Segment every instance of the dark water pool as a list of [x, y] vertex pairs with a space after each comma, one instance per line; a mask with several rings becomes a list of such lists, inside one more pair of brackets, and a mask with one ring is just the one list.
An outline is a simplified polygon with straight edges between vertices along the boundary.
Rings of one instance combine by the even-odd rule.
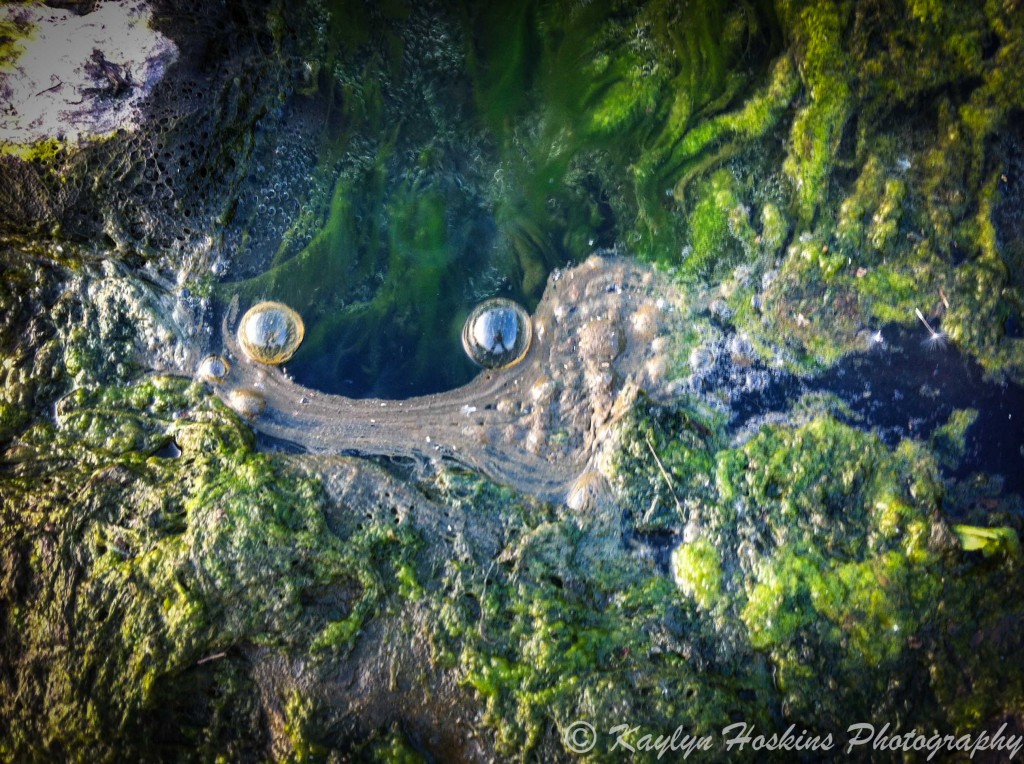
[[884, 342], [873, 350], [848, 357], [826, 372], [807, 381], [784, 375], [775, 377], [765, 389], [740, 399], [734, 407], [736, 427], [772, 411], [785, 411], [804, 393], [831, 393], [846, 403], [852, 425], [874, 428], [890, 446], [904, 438], [926, 439], [958, 409], [976, 409], [979, 415], [966, 434], [966, 449], [960, 464], [951, 474], [960, 478], [981, 470], [1004, 478], [1007, 491], [1024, 492], [1024, 387], [986, 380], [983, 368], [950, 345], [934, 348], [921, 342], [923, 332], [892, 325], [883, 330]]

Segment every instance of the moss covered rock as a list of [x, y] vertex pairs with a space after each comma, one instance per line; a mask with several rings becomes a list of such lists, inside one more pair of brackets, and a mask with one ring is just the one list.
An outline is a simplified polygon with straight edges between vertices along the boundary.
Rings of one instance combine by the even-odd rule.
[[[5, 453], [9, 468], [0, 485], [4, 498], [3, 518], [4, 682], [4, 758], [85, 756], [94, 760], [118, 760], [127, 755], [162, 758], [191, 739], [194, 755], [252, 756], [267, 743], [268, 733], [246, 696], [253, 682], [244, 655], [249, 646], [301, 651], [347, 650], [386, 590], [374, 561], [388, 547], [414, 544], [407, 532], [372, 524], [341, 539], [327, 528], [319, 483], [253, 450], [251, 433], [237, 418], [199, 388], [181, 380], [158, 378], [128, 387], [79, 391], [62, 401], [57, 425], [35, 424]], [[335, 590], [332, 610], [308, 606], [326, 587]]]

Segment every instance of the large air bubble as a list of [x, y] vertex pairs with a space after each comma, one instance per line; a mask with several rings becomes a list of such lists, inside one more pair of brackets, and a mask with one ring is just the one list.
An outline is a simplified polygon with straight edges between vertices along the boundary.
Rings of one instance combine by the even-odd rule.
[[462, 332], [462, 341], [466, 352], [473, 361], [487, 369], [505, 368], [521, 361], [529, 349], [532, 337], [532, 326], [529, 314], [516, 302], [503, 298], [493, 298], [478, 305], [468, 317]]
[[282, 303], [272, 302], [262, 302], [249, 309], [241, 320], [238, 331], [238, 340], [242, 349], [250, 359], [260, 363], [274, 365], [283, 363], [291, 358], [301, 343], [304, 335], [304, 324], [298, 313]]

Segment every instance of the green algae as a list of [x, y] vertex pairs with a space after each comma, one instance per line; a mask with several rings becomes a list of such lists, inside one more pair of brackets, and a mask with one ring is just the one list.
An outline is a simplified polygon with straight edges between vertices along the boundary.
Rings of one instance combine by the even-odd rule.
[[844, 128], [852, 110], [849, 76], [854, 71], [844, 41], [845, 31], [850, 19], [853, 4], [846, 2], [806, 3], [779, 2], [778, 8], [783, 26], [792, 37], [791, 43], [796, 53], [807, 102], [794, 116], [790, 138], [790, 149], [783, 169], [794, 182], [798, 220], [802, 225], [810, 224], [822, 200], [832, 165], [838, 152]]
[[[747, 46], [768, 46], [772, 14], [757, 5], [734, 7], [715, 2], [700, 3], [684, 21], [676, 4], [655, 2], [639, 5], [605, 2], [584, 6], [528, 4], [521, 11], [476, 14], [473, 38], [483, 42], [470, 53], [471, 71], [483, 73], [474, 79], [478, 103], [493, 125], [521, 124], [530, 128], [525, 140], [521, 129], [500, 140], [501, 160], [514, 194], [532, 189], [558, 207], [568, 194], [593, 199], [595, 186], [619, 235], [639, 255], [664, 261], [685, 224], [671, 215], [664, 201], [679, 179], [721, 162], [733, 137], [760, 135], [774, 124], [797, 82], [787, 62], [779, 61], [768, 81], [739, 111], [724, 113], [740, 94], [753, 89], [736, 70], [752, 61], [743, 54]], [[498, 56], [506, 52], [501, 43], [487, 50], [482, 43], [499, 37], [534, 55]], [[510, 84], [538, 94], [538, 103], [510, 94]], [[514, 35], [499, 26], [515, 18]]]
[[[4, 757], [77, 751], [98, 760], [147, 749], [141, 733], [152, 723], [151, 710], [188, 692], [187, 677], [207, 660], [234, 660], [245, 644], [316, 652], [327, 646], [342, 649], [358, 635], [358, 623], [372, 616], [393, 575], [373, 566], [404, 558], [393, 545], [413, 544], [407, 531], [370, 525], [342, 540], [326, 528], [317, 482], [294, 473], [282, 463], [253, 452], [251, 433], [223, 406], [186, 381], [158, 378], [127, 388], [100, 388], [63, 399], [57, 427], [36, 424], [21, 436], [7, 458], [19, 466], [15, 475], [3, 478], [5, 560], [22, 559], [22, 573], [6, 582], [2, 596], [10, 607], [3, 626], [9, 659], [17, 657], [19, 669], [6, 676], [3, 715], [13, 732], [4, 742]], [[306, 606], [307, 598], [326, 586], [345, 592], [338, 614], [327, 618]], [[199, 696], [197, 708], [178, 719], [184, 731], [210, 713]], [[182, 452], [176, 460], [149, 456], [172, 437]], [[52, 644], [54, 629], [75, 635]], [[43, 697], [47, 699], [45, 714], [37, 711]], [[55, 465], [47, 455], [64, 454]], [[31, 656], [47, 654], [46, 664]]]
[[20, 41], [31, 37], [33, 31], [31, 25], [19, 23], [17, 17], [0, 20], [0, 72], [6, 72], [9, 66], [16, 61], [23, 51]]
[[288, 698], [284, 709], [285, 723], [285, 733], [292, 747], [292, 760], [298, 763], [324, 761], [328, 754], [327, 748], [316, 741], [322, 738], [322, 732], [316, 722], [314, 705], [308, 698], [304, 699], [299, 692], [293, 692]]
[[[611, 482], [624, 506], [634, 508], [633, 524], [640, 531], [651, 531], [678, 527], [680, 521], [680, 503], [692, 504], [706, 495], [714, 472], [714, 454], [720, 444], [722, 423], [721, 415], [702, 406], [652, 407], [642, 398], [640, 404], [620, 423], [618, 445], [610, 461]], [[651, 413], [641, 414], [646, 409]]]
[[[628, 491], [649, 484], [654, 492], [668, 471], [682, 500], [662, 499], [694, 538], [678, 546], [671, 560], [675, 584], [640, 560], [601, 547], [609, 528], [598, 516], [567, 516], [562, 509], [532, 505], [486, 483], [447, 480], [441, 491], [447, 505], [471, 505], [479, 523], [497, 514], [510, 532], [489, 564], [474, 568], [455, 563], [442, 575], [434, 659], [455, 671], [478, 695], [501, 752], [559, 751], [558, 736], [577, 718], [609, 730], [623, 714], [645, 729], [682, 725], [688, 732], [713, 734], [738, 714], [757, 720], [767, 711], [817, 733], [842, 733], [850, 715], [879, 718], [900, 709], [907, 725], [928, 724], [965, 731], [1020, 703], [1023, 691], [1019, 676], [997, 690], [995, 651], [1012, 649], [1000, 633], [1009, 613], [1003, 598], [1020, 589], [1018, 560], [1011, 554], [976, 555], [983, 538], [992, 550], [1017, 533], [993, 527], [969, 533], [947, 523], [940, 511], [946, 489], [928, 445], [908, 440], [891, 449], [878, 438], [811, 411], [807, 424], [767, 426], [742, 445], [720, 444], [686, 406], [661, 411], [649, 406], [624, 426], [619, 467], [635, 477], [617, 489], [630, 506], [646, 506]], [[969, 680], [997, 694], [980, 698], [956, 683], [947, 661], [957, 654]], [[660, 432], [677, 433], [691, 446], [673, 452], [671, 440], [658, 442], [659, 468], [649, 450]], [[989, 639], [985, 654], [968, 657], [967, 639]], [[629, 529], [647, 527], [638, 515], [626, 520]], [[711, 460], [713, 481], [698, 481]], [[975, 628], [960, 628], [967, 612]]]
[[429, 760], [413, 747], [396, 726], [377, 739], [369, 741], [360, 753], [366, 761], [382, 764], [426, 764]]
[[958, 536], [965, 551], [981, 551], [986, 557], [999, 553], [1016, 556], [1020, 556], [1020, 545], [1018, 537], [1013, 528], [980, 528], [975, 526], [959, 525], [954, 525], [953, 530]]
[[954, 411], [947, 422], [936, 429], [931, 436], [931, 449], [941, 465], [952, 470], [959, 466], [965, 454], [966, 446], [966, 431], [975, 423], [979, 411], [972, 409]]
[[703, 609], [710, 609], [718, 602], [721, 595], [722, 574], [720, 558], [717, 550], [708, 540], [700, 539], [692, 543], [681, 544], [674, 552], [672, 558], [672, 570], [676, 584], [685, 595], [693, 598]]
[[678, 144], [672, 153], [672, 161], [681, 165], [680, 174], [682, 179], [676, 185], [674, 193], [677, 200], [683, 200], [685, 184], [695, 169], [707, 170], [712, 164], [705, 159], [698, 164], [697, 160], [717, 147], [720, 159], [728, 153], [727, 147], [734, 141], [758, 139], [777, 124], [797, 91], [799, 82], [790, 58], [783, 56], [774, 63], [770, 82], [761, 90], [755, 93], [736, 111], [702, 121], [680, 135]]
[[[517, 299], [537, 300], [551, 263], [541, 269], [495, 251], [495, 221], [484, 209], [484, 197], [497, 167], [490, 163], [482, 135], [473, 131], [463, 74], [454, 67], [460, 39], [455, 20], [439, 9], [432, 17], [404, 2], [375, 14], [337, 7], [329, 15], [328, 27], [347, 26], [316, 55], [323, 74], [314, 90], [291, 105], [294, 119], [317, 156], [314, 186], [262, 273], [220, 285], [215, 294], [226, 302], [238, 295], [245, 303], [272, 296], [299, 311], [308, 326], [307, 341], [291, 364], [299, 375], [313, 375], [346, 392], [366, 395], [381, 387], [391, 395], [406, 395], [413, 379], [430, 392], [467, 382], [473, 368], [457, 351], [461, 320], [485, 290], [506, 282]], [[325, 121], [302, 126], [304, 110], [325, 109], [332, 105]], [[409, 67], [409, 55], [430, 60], [423, 67]], [[377, 36], [369, 25], [383, 22], [387, 33]], [[437, 35], [424, 34], [423, 24], [436, 29]], [[435, 363], [448, 347], [447, 363]]]
[[[854, 709], [878, 713], [879, 698], [886, 697], [892, 676], [900, 675], [910, 684], [923, 671], [914, 652], [923, 635], [957, 625], [947, 606], [976, 588], [981, 592], [1016, 575], [1008, 569], [996, 572], [956, 557], [954, 535], [936, 512], [943, 492], [934, 458], [918, 444], [905, 442], [891, 453], [874, 437], [823, 419], [801, 427], [763, 430], [742, 448], [720, 453], [717, 480], [722, 497], [732, 504], [742, 501], [759, 508], [770, 550], [739, 555], [744, 595], [738, 598], [739, 616], [747, 627], [752, 644], [770, 653], [779, 670], [777, 677], [791, 712], [821, 720], [837, 720]], [[955, 727], [971, 723], [960, 703], [949, 703], [920, 689], [914, 700], [923, 708], [938, 701], [925, 715], [943, 714]], [[1017, 703], [1020, 683], [1012, 683], [1003, 699], [988, 704], [988, 714], [995, 714], [1001, 702]], [[999, 605], [988, 599], [976, 622], [999, 622]], [[951, 568], [976, 578], [950, 579], [946, 572]], [[972, 663], [971, 670], [986, 673], [983, 663]], [[838, 687], [838, 696], [828, 697], [828, 687]]]
[[718, 170], [697, 191], [697, 201], [689, 219], [690, 237], [692, 252], [684, 262], [684, 273], [706, 276], [716, 272], [723, 273], [726, 268], [750, 259], [756, 248], [756, 234], [748, 218], [749, 211], [738, 196], [738, 184], [734, 175], [726, 170]]
[[[1019, 378], [1020, 343], [1001, 329], [1008, 316], [1019, 315], [1022, 295], [1006, 269], [1007, 241], [998, 233], [997, 212], [1006, 163], [1013, 161], [1006, 144], [991, 140], [1016, 108], [1018, 66], [1009, 63], [1019, 54], [1020, 18], [996, 7], [912, 10], [913, 22], [901, 22], [888, 10], [877, 12], [841, 3], [779, 5], [780, 22], [789, 35], [806, 101], [795, 113], [783, 168], [792, 181], [798, 238], [784, 255], [780, 276], [764, 292], [770, 327], [758, 327], [761, 316], [740, 317], [747, 329], [779, 347], [781, 337], [797, 337], [808, 354], [793, 367], [811, 369], [864, 346], [858, 335], [867, 326], [890, 322], [911, 323], [920, 309], [992, 373]], [[926, 93], [935, 105], [921, 104]]]
[[[787, 2], [730, 8], [711, 1], [689, 8], [685, 24], [675, 3], [578, 5], [532, 3], [471, 8], [446, 19], [464, 57], [464, 92], [446, 91], [447, 107], [482, 124], [458, 137], [471, 148], [473, 166], [462, 169], [458, 192], [441, 180], [440, 164], [452, 148], [399, 118], [382, 128], [386, 99], [369, 91], [408, 75], [385, 51], [415, 42], [389, 26], [388, 42], [371, 46], [361, 18], [323, 62], [334, 67], [345, 110], [362, 103], [345, 128], [333, 134], [319, 171], [334, 199], [321, 227], [305, 212], [294, 231], [320, 230], [305, 251], [290, 244], [275, 257], [275, 270], [237, 288], [255, 299], [281, 292], [309, 297], [324, 275], [337, 292], [319, 337], [364, 358], [366, 377], [383, 372], [391, 346], [368, 347], [371, 325], [430, 326], [421, 336], [453, 337], [457, 321], [444, 321], [453, 311], [425, 307], [461, 289], [452, 269], [496, 269], [531, 304], [550, 269], [600, 246], [621, 243], [643, 259], [676, 266], [685, 282], [719, 281], [737, 266], [765, 279], [762, 288], [734, 291], [730, 306], [760, 352], [798, 372], [814, 371], [863, 346], [864, 330], [893, 322], [912, 324], [919, 309], [954, 342], [994, 374], [1017, 378], [1024, 345], [1003, 328], [1024, 306], [1010, 230], [999, 221], [1001, 205], [1012, 203], [1004, 169], [1014, 158], [1012, 141], [995, 141], [1019, 103], [1020, 17], [996, 6], [950, 8]], [[346, 174], [331, 180], [331, 166], [363, 130], [379, 135], [371, 156], [372, 178]], [[416, 342], [411, 368], [422, 370], [431, 349]], [[396, 161], [401, 151], [427, 164], [415, 170]], [[458, 129], [442, 121], [433, 126], [436, 135], [452, 136]], [[346, 374], [337, 357], [318, 369]], [[475, 217], [466, 211], [480, 201], [491, 211]], [[420, 176], [419, 185], [401, 185], [398, 174]], [[488, 241], [489, 253], [472, 252], [470, 242]], [[358, 61], [365, 85], [352, 76]], [[417, 295], [401, 303], [410, 284]], [[407, 24], [408, 8], [394, 18]]]
[[[530, 187], [523, 170], [571, 188], [577, 158], [596, 156], [587, 176], [601, 188], [619, 239], [640, 257], [671, 265], [683, 261], [684, 280], [717, 280], [732, 266], [753, 267], [755, 276], [779, 270], [760, 295], [764, 311], [749, 311], [750, 290], [734, 293], [737, 320], [763, 351], [802, 373], [829, 365], [845, 354], [863, 348], [864, 328], [892, 322], [912, 324], [917, 309], [936, 320], [951, 339], [993, 373], [1019, 379], [1021, 342], [1002, 328], [1023, 306], [1011, 236], [997, 221], [1008, 185], [1005, 169], [1014, 159], [1013, 141], [994, 141], [1019, 106], [1020, 16], [1003, 7], [891, 7], [874, 4], [783, 2], [747, 10], [745, 23], [710, 3], [693, 12], [700, 22], [677, 26], [670, 4], [647, 3], [638, 10], [590, 6], [555, 17], [530, 5], [516, 14], [481, 15], [473, 29], [497, 44], [492, 52], [474, 48], [470, 57], [478, 103], [493, 126], [530, 125], [529, 162], [505, 162], [505, 180], [514, 190]], [[504, 24], [514, 18], [514, 35], [486, 34], [490, 24]], [[522, 132], [502, 156], [524, 151]], [[752, 46], [744, 57], [733, 46], [738, 39]], [[547, 214], [534, 208], [535, 221]]]
[[[579, 520], [550, 514], [552, 510], [522, 502], [510, 508], [502, 492], [482, 484], [469, 494], [478, 513], [501, 512], [518, 522], [502, 553], [485, 572], [455, 567], [444, 576], [444, 590], [453, 594], [439, 601], [437, 659], [448, 662], [475, 691], [485, 707], [484, 720], [495, 728], [498, 751], [524, 756], [535, 750], [561, 750], [561, 732], [579, 718], [606, 730], [622, 717], [657, 730], [668, 724], [710, 734], [729, 713], [743, 713], [764, 722], [764, 707], [750, 698], [767, 696], [770, 680], [764, 665], [738, 676], [734, 667], [749, 662], [749, 653], [726, 642], [715, 645], [713, 631], [701, 629], [694, 607], [676, 599], [672, 583], [639, 561], [622, 555], [594, 554], [594, 545], [603, 546], [602, 522], [579, 528]], [[601, 759], [608, 754], [603, 747], [595, 752]], [[467, 500], [450, 492], [451, 501]]]
[[[49, 162], [60, 158], [68, 148], [64, 142], [52, 138], [38, 141], [31, 144], [16, 144], [4, 143], [0, 144], [0, 155], [7, 155], [16, 157], [26, 162]], [[96, 141], [103, 140], [104, 136], [93, 136], [92, 140]]]
[[[142, 287], [130, 278], [65, 273], [41, 260], [6, 258], [0, 345], [6, 353], [2, 395], [15, 408], [2, 450], [0, 558], [0, 632], [4, 641], [0, 757], [6, 760], [77, 760], [263, 758], [273, 749], [276, 757], [310, 760], [323, 753], [323, 729], [298, 712], [320, 706], [259, 700], [266, 657], [314, 656], [315, 665], [333, 666], [350, 654], [364, 627], [390, 609], [386, 602], [423, 596], [413, 559], [420, 542], [410, 527], [381, 518], [355, 523], [326, 520], [329, 503], [318, 480], [292, 460], [256, 453], [251, 430], [204, 387], [183, 379], [139, 375], [132, 359], [146, 336], [161, 337], [161, 315]], [[279, 729], [267, 717], [278, 702], [288, 711]]]

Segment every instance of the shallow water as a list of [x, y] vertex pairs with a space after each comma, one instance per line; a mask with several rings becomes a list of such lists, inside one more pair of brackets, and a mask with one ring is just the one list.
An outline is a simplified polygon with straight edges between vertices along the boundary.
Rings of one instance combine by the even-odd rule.
[[789, 375], [776, 375], [764, 389], [741, 397], [734, 406], [733, 426], [737, 429], [769, 412], [785, 412], [804, 393], [823, 393], [835, 395], [848, 407], [849, 415], [840, 417], [857, 426], [874, 429], [890, 446], [905, 438], [926, 439], [958, 409], [975, 408], [979, 415], [966, 434], [966, 447], [961, 465], [949, 475], [962, 478], [980, 470], [1003, 477], [1007, 491], [1024, 492], [1024, 386], [986, 380], [983, 368], [951, 345], [933, 349], [922, 343], [922, 330], [891, 325], [882, 331], [884, 342], [873, 350], [851, 355], [818, 376], [804, 381]]
[[885, 331], [886, 347], [847, 359], [811, 383], [813, 389], [835, 393], [848, 403], [854, 414], [864, 418], [860, 424], [874, 427], [887, 442], [893, 443], [902, 437], [924, 438], [947, 420], [955, 409], [977, 408], [978, 418], [966, 432], [966, 447], [962, 464], [951, 474], [961, 478], [979, 470], [1001, 475], [1008, 491], [1024, 491], [1024, 388], [1018, 385], [986, 381], [983, 368], [951, 346], [932, 349], [922, 343], [920, 331], [891, 327]]
[[322, 75], [260, 122], [255, 149], [255, 168], [241, 190], [238, 207], [225, 235], [227, 271], [217, 292], [223, 305], [238, 295], [243, 307], [264, 299], [285, 302], [304, 316], [307, 337], [288, 370], [301, 384], [350, 397], [405, 398], [452, 389], [470, 381], [476, 369], [462, 354], [458, 340], [465, 317], [481, 300], [497, 296], [512, 298], [532, 310], [540, 299], [548, 273], [621, 241], [603, 173], [623, 173], [630, 160], [605, 138], [582, 129], [591, 119], [584, 97], [587, 78], [579, 69], [580, 48], [608, 22], [597, 7], [579, 30], [580, 38], [551, 51], [532, 50], [536, 9], [525, 12], [519, 3], [498, 3], [473, 11], [448, 3], [424, 3], [391, 17], [388, 7], [328, 3], [336, 69], [332, 79]]
[[595, 241], [594, 226], [559, 219], [545, 199], [560, 180], [535, 167], [519, 173], [507, 147], [513, 142], [513, 124], [499, 116], [513, 113], [516, 104], [499, 99], [489, 105], [466, 67], [465, 25], [451, 9], [423, 7], [402, 18], [370, 21], [372, 34], [356, 60], [348, 60], [343, 38], [336, 53], [344, 62], [334, 83], [321, 83], [311, 94], [297, 95], [262, 121], [256, 152], [259, 171], [249, 178], [226, 241], [231, 268], [218, 292], [225, 302], [238, 295], [244, 306], [262, 299], [279, 300], [298, 310], [306, 323], [307, 337], [288, 370], [303, 385], [351, 397], [405, 398], [452, 389], [468, 382], [477, 368], [465, 358], [458, 341], [464, 320], [474, 306], [488, 297], [510, 297], [532, 309], [540, 298], [548, 272], [590, 253], [571, 241]]
[[[468, 313], [484, 298], [510, 296], [533, 310], [540, 299], [544, 280], [528, 283], [515, 251], [538, 243], [530, 240], [516, 241], [527, 221], [503, 222], [481, 201], [490, 191], [481, 177], [501, 178], [500, 161], [494, 156], [467, 162], [457, 146], [446, 146], [442, 163], [453, 169], [425, 174], [412, 186], [404, 180], [415, 168], [408, 151], [388, 154], [385, 167], [356, 179], [342, 166], [329, 184], [333, 199], [323, 223], [299, 245], [288, 244], [287, 229], [272, 219], [251, 242], [236, 272], [248, 275], [242, 281], [227, 277], [220, 294], [245, 300], [283, 299], [299, 311], [307, 325], [307, 337], [285, 371], [301, 387], [350, 398], [405, 399], [462, 388], [481, 372], [463, 352], [459, 334]], [[890, 445], [905, 437], [925, 439], [957, 409], [977, 408], [978, 420], [968, 431], [964, 460], [952, 475], [962, 477], [981, 470], [1003, 477], [1007, 490], [1024, 491], [1024, 429], [1013, 419], [1024, 411], [1024, 388], [985, 380], [983, 370], [951, 345], [929, 350], [921, 341], [922, 331], [893, 325], [882, 331], [886, 341], [869, 351], [849, 356], [827, 372], [807, 380], [773, 371], [767, 384], [749, 393], [738, 387], [723, 394], [731, 403], [734, 429], [774, 413], [785, 413], [806, 393], [833, 394], [846, 405], [852, 424], [875, 429]], [[282, 111], [280, 130], [267, 133], [265, 151], [273, 155], [303, 136], [305, 110]], [[559, 258], [537, 261], [541, 277], [579, 255], [558, 247], [549, 247]], [[615, 233], [607, 218], [588, 241], [605, 240]], [[471, 120], [478, 140], [484, 141], [486, 129]], [[284, 186], [301, 190], [302, 182], [284, 177]], [[712, 377], [710, 383], [728, 387], [732, 380]], [[270, 178], [265, 185], [280, 189], [283, 181]], [[287, 177], [289, 169], [281, 164], [276, 172]]]
[[[218, 289], [222, 306], [237, 296], [241, 310], [261, 299], [280, 300], [300, 312], [306, 325], [306, 338], [285, 371], [301, 387], [355, 399], [406, 399], [454, 390], [468, 384], [480, 371], [461, 350], [460, 331], [471, 309], [489, 296], [511, 297], [534, 311], [550, 271], [581, 260], [597, 247], [627, 244], [622, 237], [635, 223], [618, 225], [604, 190], [572, 164], [600, 144], [594, 133], [584, 139], [589, 104], [572, 90], [572, 74], [550, 71], [518, 49], [503, 26], [527, 23], [505, 8], [469, 21], [434, 6], [388, 22], [380, 38], [369, 40], [373, 90], [348, 76], [293, 97], [261, 122], [256, 151], [258, 168], [241, 191], [239, 210], [226, 235], [231, 269]], [[1011, 490], [1024, 489], [1024, 432], [1012, 418], [1024, 409], [1024, 394], [1019, 387], [986, 382], [982, 370], [951, 346], [928, 352], [919, 342], [921, 332], [894, 326], [884, 329], [885, 342], [870, 351], [849, 356], [827, 372], [808, 380], [766, 371], [751, 392], [744, 387], [750, 376], [743, 368], [720, 368], [700, 382], [699, 390], [729, 401], [736, 430], [776, 413], [784, 416], [806, 392], [835, 394], [857, 426], [876, 429], [889, 444], [906, 437], [926, 438], [958, 408], [978, 408], [978, 421], [968, 430], [966, 454], [957, 476], [983, 469], [1002, 476]], [[547, 54], [549, 67], [587, 37]]]
[[[302, 314], [307, 330], [305, 341], [287, 368], [303, 385], [352, 397], [404, 398], [454, 388], [470, 380], [475, 369], [457, 346], [463, 319], [479, 300], [498, 295], [536, 302], [540, 293], [527, 294], [515, 284], [516, 271], [502, 256], [494, 215], [480, 203], [481, 173], [447, 147], [434, 147], [440, 169], [424, 171], [415, 160], [426, 148], [399, 127], [396, 147], [367, 146], [374, 156], [343, 156], [334, 161], [321, 159], [321, 187], [293, 178], [284, 184], [292, 197], [302, 195], [313, 198], [300, 209], [311, 210], [319, 193], [327, 207], [311, 232], [295, 239], [294, 231], [304, 223], [298, 211], [287, 223], [261, 220], [258, 209], [250, 226], [260, 234], [239, 245], [241, 264], [221, 287], [227, 299], [239, 294], [244, 303], [270, 298], [284, 302]], [[292, 143], [315, 145], [332, 139], [311, 130], [304, 111], [296, 109], [284, 111], [278, 133], [265, 135], [265, 152], [272, 155]], [[265, 180], [269, 188], [255, 191], [252, 198], [275, 198], [274, 187], [282, 184]], [[271, 169], [287, 176], [295, 170], [286, 164]]]
[[[229, 125], [208, 132], [180, 110], [191, 151], [145, 143], [127, 164], [159, 163], [159, 199], [141, 170], [144, 219], [174, 218], [130, 236], [103, 234], [112, 262], [91, 262], [56, 306], [57, 342], [30, 326], [32, 351], [0, 368], [19, 407], [56, 379], [61, 353], [75, 388], [10, 450], [8, 490], [24, 499], [6, 536], [12, 618], [1, 617], [24, 698], [22, 751], [39, 741], [34, 718], [73, 748], [89, 735], [132, 735], [173, 757], [174, 747], [224, 737], [205, 757], [238, 758], [235, 739], [251, 737], [255, 757], [301, 755], [323, 733], [342, 759], [372, 754], [362, 742], [383, 732], [436, 759], [558, 758], [559, 735], [572, 717], [706, 728], [740, 716], [826, 728], [855, 719], [972, 725], [1020, 709], [1019, 638], [1021, 497], [1024, 486], [1024, 388], [987, 380], [974, 356], [1021, 380], [1020, 312], [1022, 168], [1017, 150], [977, 151], [983, 166], [957, 169], [980, 104], [999, 112], [993, 90], [1005, 72], [983, 61], [944, 84], [889, 81], [880, 74], [930, 48], [919, 18], [858, 83], [908, 93], [885, 107], [853, 94], [837, 109], [815, 74], [837, 68], [813, 7], [780, 21], [787, 4], [652, 3], [425, 0], [417, 4], [325, 1], [257, 12], [247, 57], [277, 49], [272, 94], [234, 124], [258, 77], [243, 78], [201, 106]], [[510, 296], [531, 310], [535, 340], [517, 366], [481, 372], [465, 358], [459, 332], [470, 309], [491, 296]], [[303, 316], [305, 339], [284, 370], [247, 361], [237, 341], [237, 318], [260, 300], [283, 301]], [[926, 350], [922, 325], [884, 326], [879, 340], [812, 377], [785, 372], [846, 351], [883, 321], [912, 319], [916, 306], [959, 346]], [[852, 15], [851, 48], [873, 55], [888, 43], [870, 14]], [[191, 375], [207, 352], [231, 362], [182, 379], [137, 380], [135, 349], [148, 370]], [[940, 429], [966, 407], [979, 410], [960, 458], [958, 434]], [[986, 62], [1023, 48], [983, 26], [973, 40], [993, 40]], [[224, 138], [225, 157], [207, 162], [195, 145]], [[298, 458], [252, 454], [246, 424], [256, 431], [260, 450], [291, 450]], [[178, 251], [151, 230], [202, 238]], [[111, 185], [130, 187], [133, 175], [103, 163]], [[247, 420], [242, 424], [206, 395], [212, 390]], [[146, 263], [136, 295], [134, 239]], [[234, 74], [213, 45], [206, 65]], [[229, 200], [205, 210], [191, 192]], [[396, 466], [401, 482], [361, 457]], [[119, 332], [138, 325], [137, 348]]]

